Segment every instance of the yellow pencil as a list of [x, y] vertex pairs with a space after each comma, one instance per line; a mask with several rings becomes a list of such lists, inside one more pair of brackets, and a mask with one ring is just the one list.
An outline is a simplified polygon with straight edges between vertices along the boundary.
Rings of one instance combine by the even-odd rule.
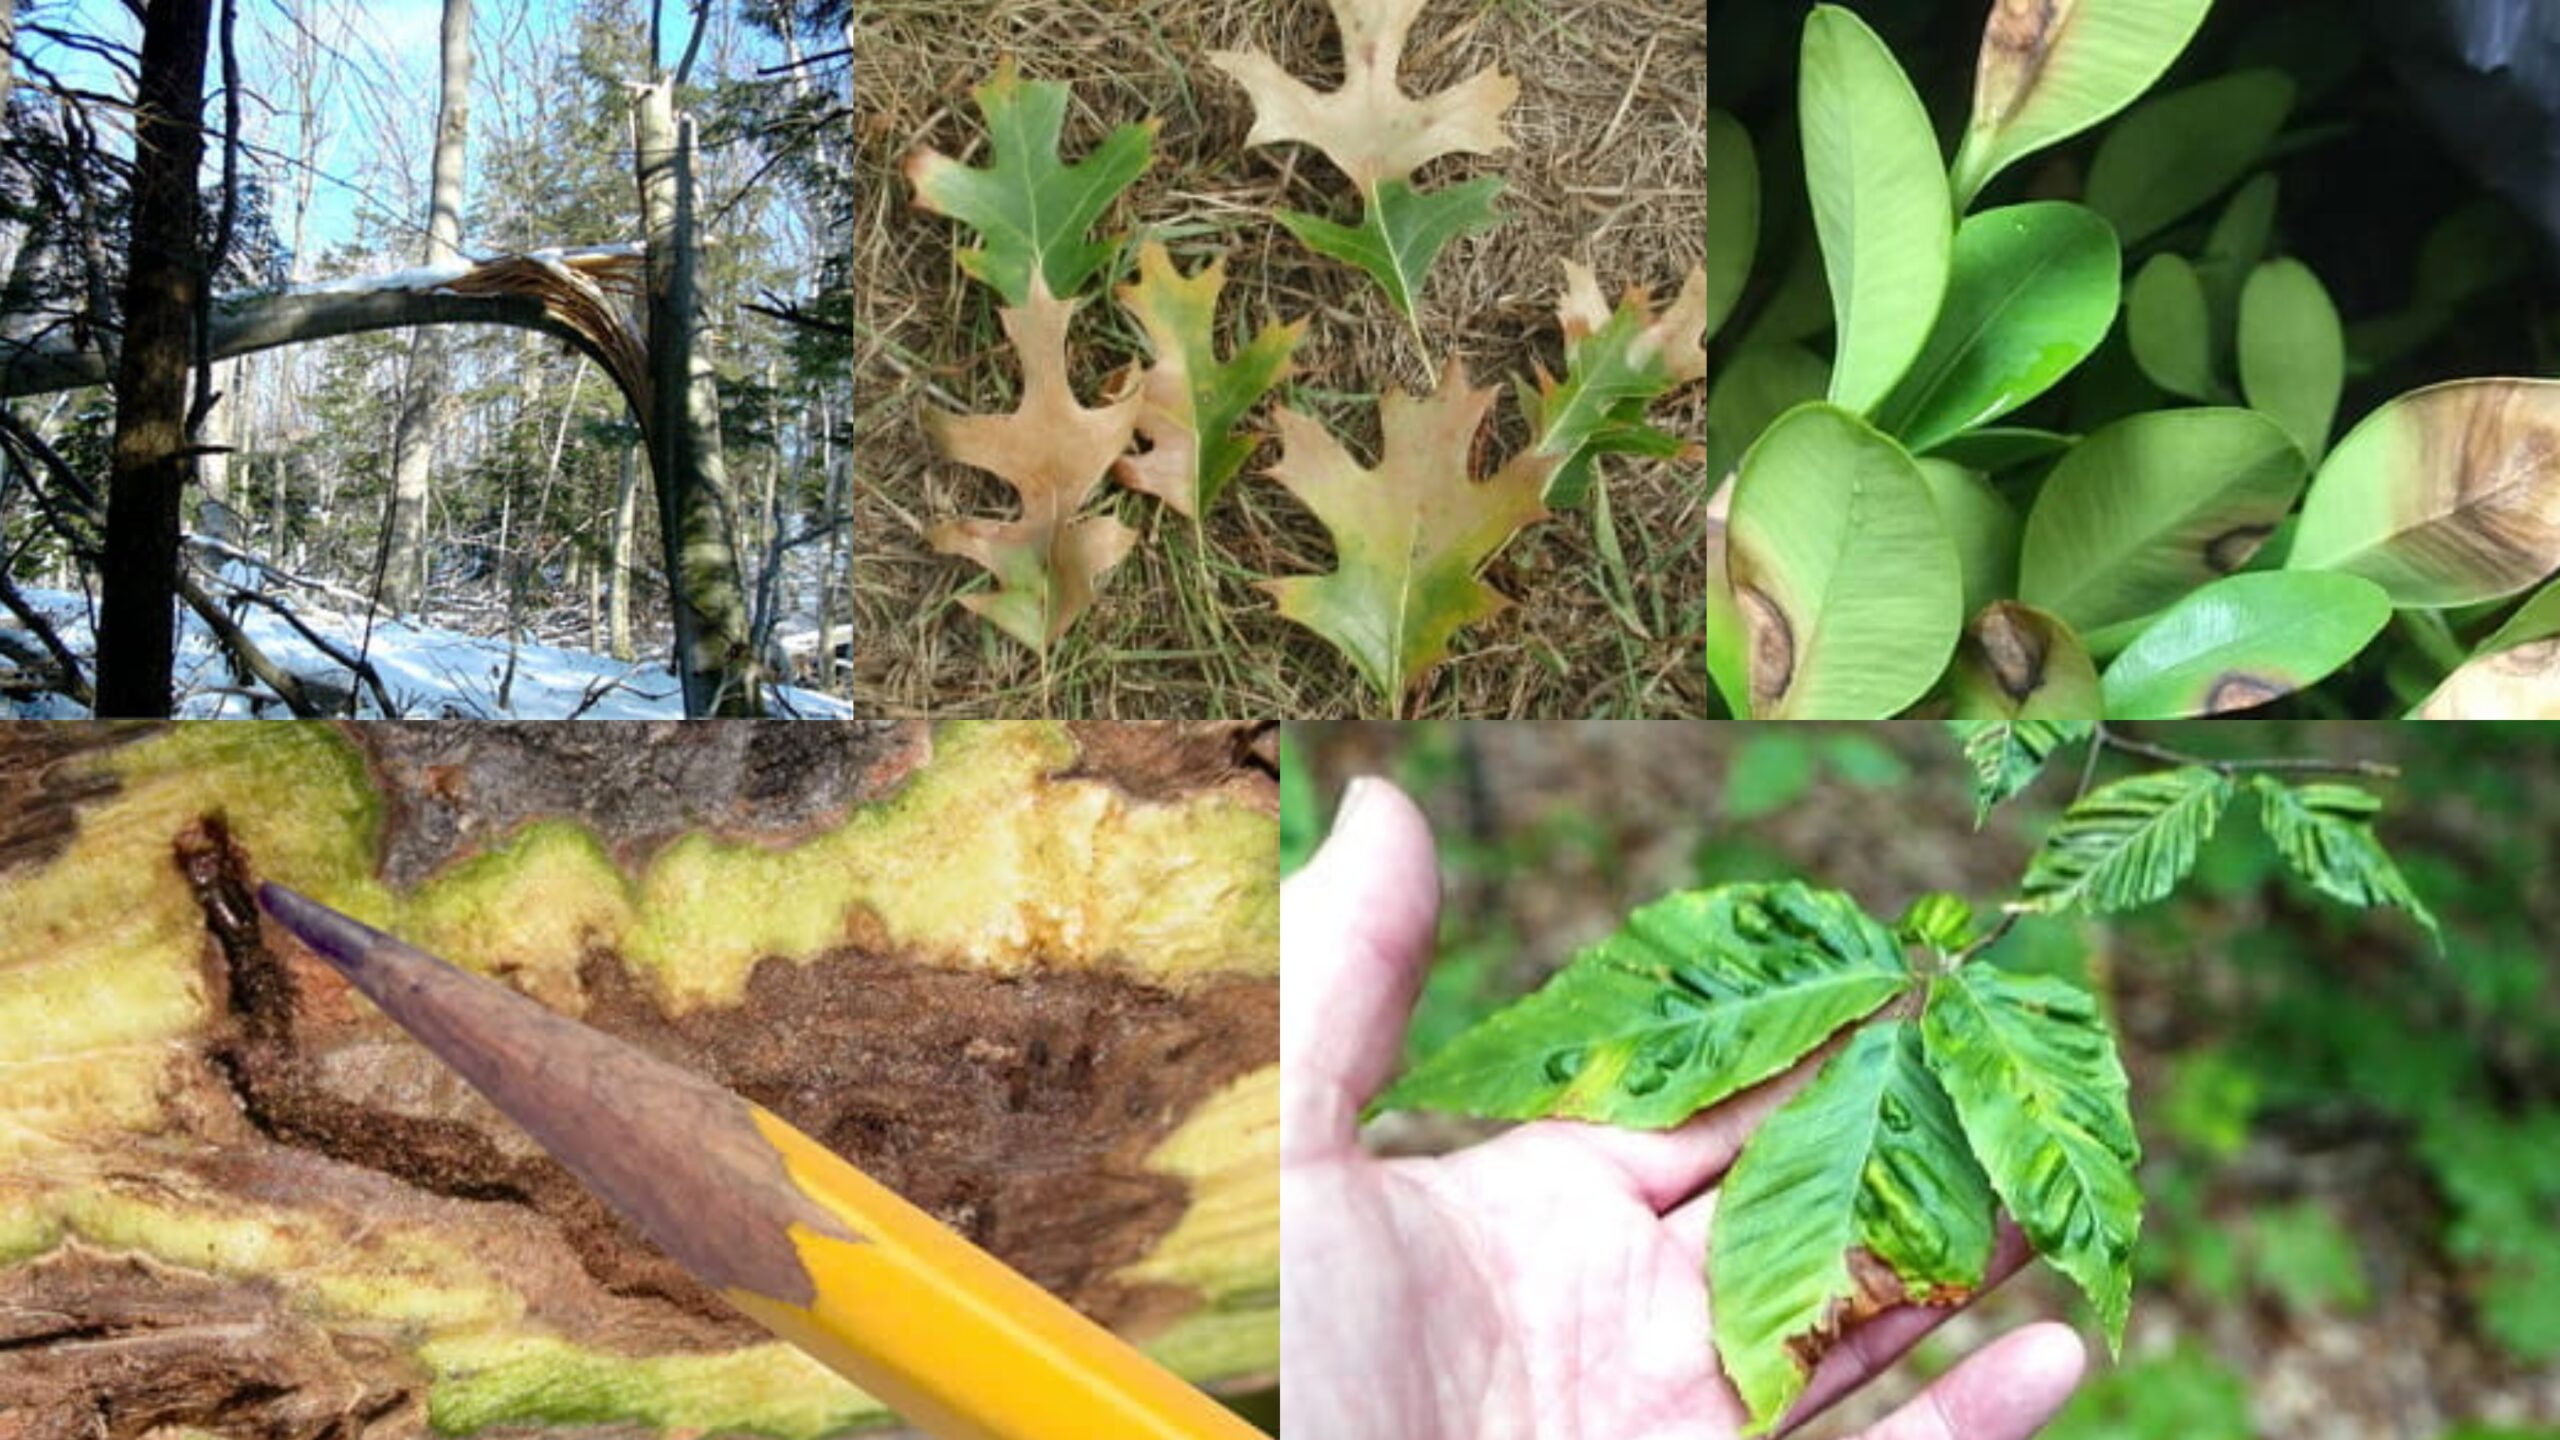
[[268, 912], [456, 1070], [646, 1236], [751, 1318], [849, 1377], [914, 1424], [945, 1440], [1245, 1440], [1260, 1433], [1153, 1361], [762, 1108], [727, 1090], [286, 889], [269, 883], [259, 893]]

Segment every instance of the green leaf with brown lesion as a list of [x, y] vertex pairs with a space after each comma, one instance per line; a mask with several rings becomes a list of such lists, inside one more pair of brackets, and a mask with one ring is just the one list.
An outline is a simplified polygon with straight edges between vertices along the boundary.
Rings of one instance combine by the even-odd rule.
[[1478, 1025], [1423, 1061], [1376, 1101], [1378, 1108], [1427, 1108], [1514, 1119], [1556, 1116], [1646, 1128], [1664, 1128], [1792, 1066], [1844, 1026], [1872, 1013], [1912, 984], [1898, 941], [1845, 895], [1790, 883], [1734, 886], [1675, 894], [1634, 911], [1622, 929], [1583, 951], [1545, 987]]
[[1803, 1090], [1754, 1133], [1721, 1186], [1707, 1265], [1718, 1352], [1759, 1433], [1773, 1423], [1799, 1395], [1814, 1368], [1848, 1328], [1898, 1304], [1960, 1304], [1981, 1285], [1993, 1245], [1993, 1196], [1947, 1098], [1925, 1063], [1919, 1026], [1897, 1019], [1861, 1030]]

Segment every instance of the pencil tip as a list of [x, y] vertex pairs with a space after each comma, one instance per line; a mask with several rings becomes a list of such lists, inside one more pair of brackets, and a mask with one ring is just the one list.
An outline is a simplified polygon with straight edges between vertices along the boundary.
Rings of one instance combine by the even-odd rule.
[[384, 937], [375, 930], [295, 891], [270, 881], [261, 884], [258, 894], [262, 907], [307, 947], [340, 970], [349, 972], [361, 968], [369, 951]]

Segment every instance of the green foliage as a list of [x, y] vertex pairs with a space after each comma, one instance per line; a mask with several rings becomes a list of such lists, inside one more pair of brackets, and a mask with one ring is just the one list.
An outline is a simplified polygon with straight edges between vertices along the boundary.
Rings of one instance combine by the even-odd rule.
[[2127, 1103], [2127, 1082], [2110, 1034], [2088, 992], [2048, 977], [2016, 977], [1992, 966], [1974, 965], [1932, 981], [1923, 1023], [1931, 1067], [1953, 1100], [1964, 1131], [1993, 1188], [2042, 1256], [2087, 1294], [2112, 1345], [2120, 1345], [2130, 1304], [2132, 1248], [2140, 1227], [2141, 1197], [2133, 1176], [2140, 1154]]
[[[1801, 1392], [1810, 1368], [1787, 1344], [1791, 1338], [1836, 1329], [1844, 1314], [1911, 1296], [1944, 1302], [1970, 1293], [1982, 1279], [1993, 1243], [1992, 1193], [1923, 1054], [1919, 1026], [1895, 1020], [1866, 1028], [1827, 1063], [1807, 1088], [1752, 1136], [1723, 1185], [1707, 1263], [1719, 1352], [1759, 1431], [1775, 1420]], [[1864, 1272], [1851, 1256], [1860, 1250], [1865, 1266], [1880, 1265], [1891, 1277]]]
[[2323, 894], [2353, 906], [2391, 905], [2406, 911], [2442, 943], [2441, 931], [2433, 915], [2415, 894], [2374, 835], [2371, 821], [2382, 805], [2378, 797], [2355, 787], [2331, 782], [2290, 786], [2262, 773], [2251, 780], [2262, 800], [2261, 821], [2268, 836], [2293, 869]]
[[1779, 883], [1678, 893], [1634, 911], [1623, 929], [1579, 953], [1547, 986], [1425, 1059], [1377, 1100], [1379, 1108], [1435, 1108], [1510, 1119], [1554, 1116], [1661, 1129], [1786, 1069], [1843, 1026], [1872, 1012], [1911, 983], [1898, 945], [1891, 934], [1838, 893]]
[[1296, 737], [1284, 731], [1280, 739], [1280, 868], [1284, 877], [1302, 867], [1313, 855], [1323, 838], [1323, 822], [1315, 781]]
[[2090, 164], [2085, 203], [2112, 222], [2126, 246], [2136, 245], [2214, 199], [2244, 177], [2260, 158], [2290, 112], [2294, 97], [2293, 81], [2279, 71], [2241, 70], [2142, 103], [2112, 128]]
[[1995, 807], [2031, 784], [2055, 750], [2087, 739], [2093, 727], [2087, 723], [2054, 721], [1955, 722], [1950, 724], [1972, 769], [1977, 830]]
[[908, 172], [921, 206], [965, 223], [980, 234], [980, 245], [958, 252], [963, 270], [996, 290], [1010, 307], [1029, 305], [1036, 275], [1051, 297], [1074, 297], [1115, 251], [1116, 243], [1091, 239], [1086, 234], [1151, 161], [1153, 125], [1120, 125], [1082, 161], [1067, 166], [1057, 156], [1070, 88], [1056, 82], [1025, 82], [1007, 57], [990, 80], [972, 91], [986, 122], [992, 155], [987, 167], [970, 167], [928, 150], [910, 160]]
[[1828, 397], [1844, 409], [1862, 416], [1882, 402], [1919, 355], [1933, 327], [1948, 281], [1954, 226], [1933, 130], [1921, 102], [1889, 50], [1852, 11], [1819, 4], [1806, 20], [1803, 38], [1801, 115], [1808, 192], [1828, 274], [1839, 340]]
[[2252, 1270], [2258, 1282], [2296, 1313], [2309, 1316], [2332, 1311], [2354, 1313], [2369, 1308], [2372, 1296], [2359, 1245], [2327, 1210], [2311, 1203], [2297, 1203], [2259, 1212], [2250, 1218], [2247, 1243]]
[[2253, 1440], [2258, 1433], [2250, 1416], [2244, 1379], [2201, 1350], [2182, 1346], [2166, 1355], [2121, 1366], [2085, 1383], [2067, 1408], [2042, 1433], [2046, 1440]]
[[1310, 249], [1363, 271], [1380, 285], [1399, 314], [1411, 321], [1423, 277], [1447, 245], [1460, 237], [1498, 226], [1503, 217], [1495, 202], [1504, 187], [1500, 177], [1488, 176], [1427, 193], [1402, 180], [1385, 180], [1364, 204], [1357, 226], [1346, 226], [1303, 212], [1281, 211], [1276, 218]]
[[2231, 575], [2188, 593], [2147, 625], [2100, 677], [2108, 715], [2125, 719], [2170, 719], [2217, 715], [2251, 709], [2309, 686], [2351, 662], [2391, 621], [2390, 599], [2379, 587], [2352, 575], [2286, 571]]
[[2127, 909], [2161, 900], [2193, 867], [2199, 845], [2210, 836], [2233, 789], [2228, 779], [2212, 770], [2189, 767], [2124, 779], [2096, 789], [2070, 807], [2034, 855], [2020, 889], [2031, 906], [2048, 912], [2076, 908], [2096, 914]]
[[1811, 790], [1826, 769], [1843, 782], [1862, 788], [1890, 788], [1910, 779], [1910, 768], [1896, 751], [1863, 732], [1845, 730], [1816, 735], [1795, 733], [1791, 727], [1762, 729], [1745, 735], [1729, 759], [1721, 814], [1729, 822], [1748, 822], [1784, 811]]

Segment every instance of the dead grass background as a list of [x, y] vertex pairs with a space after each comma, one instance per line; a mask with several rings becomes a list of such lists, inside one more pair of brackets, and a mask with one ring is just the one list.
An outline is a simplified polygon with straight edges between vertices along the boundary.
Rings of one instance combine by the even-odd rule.
[[[1282, 399], [1323, 417], [1367, 464], [1377, 457], [1376, 395], [1393, 384], [1428, 391], [1440, 357], [1454, 351], [1477, 382], [1507, 382], [1487, 457], [1507, 455], [1527, 439], [1516, 395], [1563, 362], [1554, 311], [1566, 257], [1593, 265], [1611, 296], [1633, 282], [1666, 297], [1705, 252], [1706, 8], [1695, 0], [1432, 0], [1417, 25], [1404, 70], [1407, 92], [1427, 95], [1497, 62], [1522, 84], [1507, 120], [1515, 150], [1436, 161], [1417, 178], [1429, 188], [1488, 172], [1504, 176], [1506, 225], [1454, 244], [1432, 272], [1419, 312], [1436, 353], [1426, 368], [1404, 324], [1365, 275], [1307, 252], [1268, 216], [1284, 207], [1350, 220], [1350, 188], [1316, 152], [1298, 145], [1244, 149], [1251, 104], [1205, 55], [1256, 44], [1321, 88], [1339, 84], [1341, 59], [1329, 11], [1317, 0], [859, 0], [854, 21], [856, 132], [856, 700], [867, 713], [1320, 716], [1380, 713], [1383, 704], [1323, 640], [1281, 619], [1252, 580], [1333, 568], [1322, 527], [1261, 470], [1278, 457], [1268, 440], [1206, 518], [1203, 548], [1180, 515], [1113, 484], [1087, 513], [1115, 513], [1143, 537], [1090, 612], [1053, 652], [1045, 692], [1038, 658], [954, 602], [986, 576], [925, 546], [924, 528], [950, 516], [1008, 514], [1012, 494], [996, 479], [934, 457], [919, 424], [923, 407], [1008, 411], [1019, 379], [995, 321], [996, 298], [955, 264], [962, 227], [912, 208], [900, 165], [919, 144], [984, 164], [981, 122], [969, 93], [1009, 53], [1027, 78], [1073, 85], [1064, 154], [1074, 161], [1115, 124], [1159, 116], [1155, 158], [1108, 223], [1131, 240], [1106, 280], [1128, 281], [1138, 238], [1162, 238], [1187, 272], [1223, 246], [1231, 258], [1219, 325], [1231, 343], [1272, 317], [1313, 317]], [[1579, 716], [1703, 714], [1703, 492], [1699, 465], [1605, 459], [1607, 513], [1566, 513], [1518, 538], [1486, 575], [1516, 606], [1458, 636], [1454, 658], [1418, 692], [1420, 714]], [[1113, 306], [1094, 303], [1078, 315], [1078, 392], [1091, 404], [1114, 371], [1144, 355], [1135, 326]], [[1656, 409], [1656, 422], [1674, 435], [1704, 436], [1704, 389], [1694, 385]]]

